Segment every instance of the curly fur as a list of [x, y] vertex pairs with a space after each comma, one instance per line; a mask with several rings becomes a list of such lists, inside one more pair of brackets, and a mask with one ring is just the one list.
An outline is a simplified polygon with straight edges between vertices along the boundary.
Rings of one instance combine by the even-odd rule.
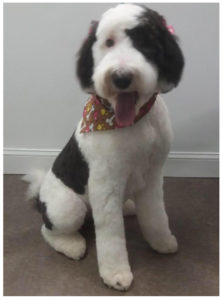
[[[170, 229], [163, 199], [163, 166], [167, 157], [172, 141], [172, 131], [167, 109], [162, 98], [159, 94], [151, 110], [136, 124], [118, 130], [97, 131], [85, 134], [80, 133], [81, 119], [74, 134], [46, 175], [27, 178], [31, 183], [29, 196], [35, 196], [39, 191], [39, 200], [44, 203], [45, 215], [52, 226], [43, 225], [42, 232], [44, 239], [55, 249], [74, 259], [78, 259], [84, 255], [86, 248], [85, 240], [78, 231], [83, 224], [87, 211], [92, 210], [95, 227], [98, 265], [100, 275], [105, 283], [109, 286], [119, 290], [125, 290], [130, 287], [133, 277], [129, 263], [124, 230], [123, 211], [132, 214], [135, 207], [138, 220], [145, 239], [153, 249], [161, 253], [172, 253], [177, 251], [177, 242]], [[125, 74], [131, 74], [131, 81], [125, 88], [125, 93], [137, 92], [137, 100], [134, 108], [136, 113], [145, 102], [155, 93], [167, 92], [178, 84], [181, 78], [184, 62], [182, 53], [178, 45], [176, 37], [170, 34], [165, 26], [163, 19], [159, 14], [144, 7], [131, 4], [122, 4], [105, 12], [99, 22], [93, 25], [78, 54], [77, 69], [77, 75], [83, 88], [104, 98], [116, 109], [118, 98], [123, 89], [115, 86], [113, 79], [114, 72], [118, 76]]]

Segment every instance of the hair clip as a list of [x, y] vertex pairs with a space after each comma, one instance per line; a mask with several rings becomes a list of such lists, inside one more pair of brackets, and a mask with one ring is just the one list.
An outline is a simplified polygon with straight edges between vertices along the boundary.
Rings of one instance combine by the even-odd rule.
[[163, 23], [164, 25], [171, 34], [174, 35], [175, 34], [175, 30], [173, 26], [172, 25], [168, 25], [164, 17], [163, 19]]

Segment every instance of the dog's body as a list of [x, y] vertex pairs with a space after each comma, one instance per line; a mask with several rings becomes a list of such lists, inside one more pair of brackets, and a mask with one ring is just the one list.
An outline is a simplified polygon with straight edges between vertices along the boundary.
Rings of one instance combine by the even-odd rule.
[[[174, 39], [161, 22], [160, 16], [154, 12], [139, 6], [124, 4], [110, 10], [104, 14], [98, 26], [92, 29], [79, 54], [78, 69], [77, 73], [83, 87], [91, 92], [95, 93], [108, 100], [115, 113], [116, 118], [123, 128], [85, 133], [81, 133], [81, 120], [74, 134], [47, 174], [38, 173], [35, 178], [27, 176], [27, 180], [31, 182], [30, 191], [30, 196], [39, 196], [45, 224], [42, 228], [42, 233], [46, 241], [55, 249], [74, 259], [78, 259], [84, 255], [86, 248], [85, 240], [78, 231], [82, 225], [87, 211], [92, 210], [96, 233], [96, 240], [99, 270], [101, 276], [106, 284], [120, 290], [127, 289], [131, 284], [133, 277], [129, 265], [125, 238], [123, 216], [123, 207], [126, 199], [132, 199], [136, 207], [136, 212], [145, 240], [157, 251], [163, 253], [174, 253], [177, 249], [177, 241], [170, 231], [163, 201], [162, 185], [163, 181], [162, 169], [170, 148], [172, 137], [172, 132], [167, 110], [162, 98], [158, 95], [154, 105], [149, 112], [138, 122], [133, 124], [134, 118], [143, 104], [156, 92], [165, 92], [177, 84], [180, 79], [183, 66], [183, 57]], [[164, 69], [160, 69], [161, 59], [156, 56], [159, 47], [154, 51], [139, 50], [140, 46], [135, 38], [136, 31], [145, 30], [145, 26], [155, 28], [151, 33], [151, 42], [160, 28], [165, 37], [170, 39], [173, 55], [168, 56], [175, 70], [167, 70], [172, 67], [162, 57]], [[129, 101], [130, 108], [123, 108], [123, 99]], [[119, 112], [126, 109], [126, 116]], [[128, 72], [128, 79], [122, 80]], [[131, 79], [125, 87], [131, 73]], [[102, 46], [106, 40], [107, 47]], [[167, 73], [171, 75], [168, 79]]]

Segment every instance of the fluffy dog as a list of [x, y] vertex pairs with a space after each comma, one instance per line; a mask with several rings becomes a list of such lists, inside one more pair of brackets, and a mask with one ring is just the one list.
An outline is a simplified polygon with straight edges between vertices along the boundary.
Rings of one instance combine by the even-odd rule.
[[127, 290], [131, 284], [133, 277], [129, 264], [125, 237], [123, 217], [123, 208], [127, 199], [134, 200], [136, 213], [145, 239], [153, 249], [161, 253], [172, 253], [177, 251], [177, 242], [170, 230], [163, 200], [163, 166], [168, 154], [172, 138], [172, 132], [167, 110], [160, 94], [169, 91], [179, 83], [184, 65], [184, 59], [175, 36], [162, 17], [156, 12], [145, 7], [131, 4], [121, 4], [103, 13], [100, 22], [93, 22], [88, 35], [80, 49], [77, 65], [77, 75], [83, 88], [92, 95], [84, 109], [83, 116], [70, 140], [56, 159], [51, 169], [46, 173], [39, 171], [25, 177], [30, 184], [28, 192], [29, 197], [37, 197], [44, 223], [41, 231], [46, 242], [56, 250], [75, 260], [81, 258], [86, 252], [86, 243], [84, 238], [78, 231], [83, 223], [88, 210], [92, 211], [95, 226], [97, 254], [99, 272], [105, 284], [119, 290]]

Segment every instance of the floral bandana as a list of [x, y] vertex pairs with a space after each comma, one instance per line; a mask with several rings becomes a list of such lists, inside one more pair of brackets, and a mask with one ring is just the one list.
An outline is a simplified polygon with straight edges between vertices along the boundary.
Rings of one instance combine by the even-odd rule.
[[[80, 133], [86, 133], [96, 131], [101, 131], [114, 129], [123, 128], [123, 126], [120, 126], [116, 123], [114, 110], [108, 102], [107, 100], [101, 98], [96, 95], [92, 95], [89, 99], [84, 108], [82, 121]], [[149, 112], [153, 105], [157, 96], [156, 92], [149, 100], [148, 102], [143, 105], [140, 109], [138, 114], [135, 118], [134, 123], [138, 122], [143, 116]]]

